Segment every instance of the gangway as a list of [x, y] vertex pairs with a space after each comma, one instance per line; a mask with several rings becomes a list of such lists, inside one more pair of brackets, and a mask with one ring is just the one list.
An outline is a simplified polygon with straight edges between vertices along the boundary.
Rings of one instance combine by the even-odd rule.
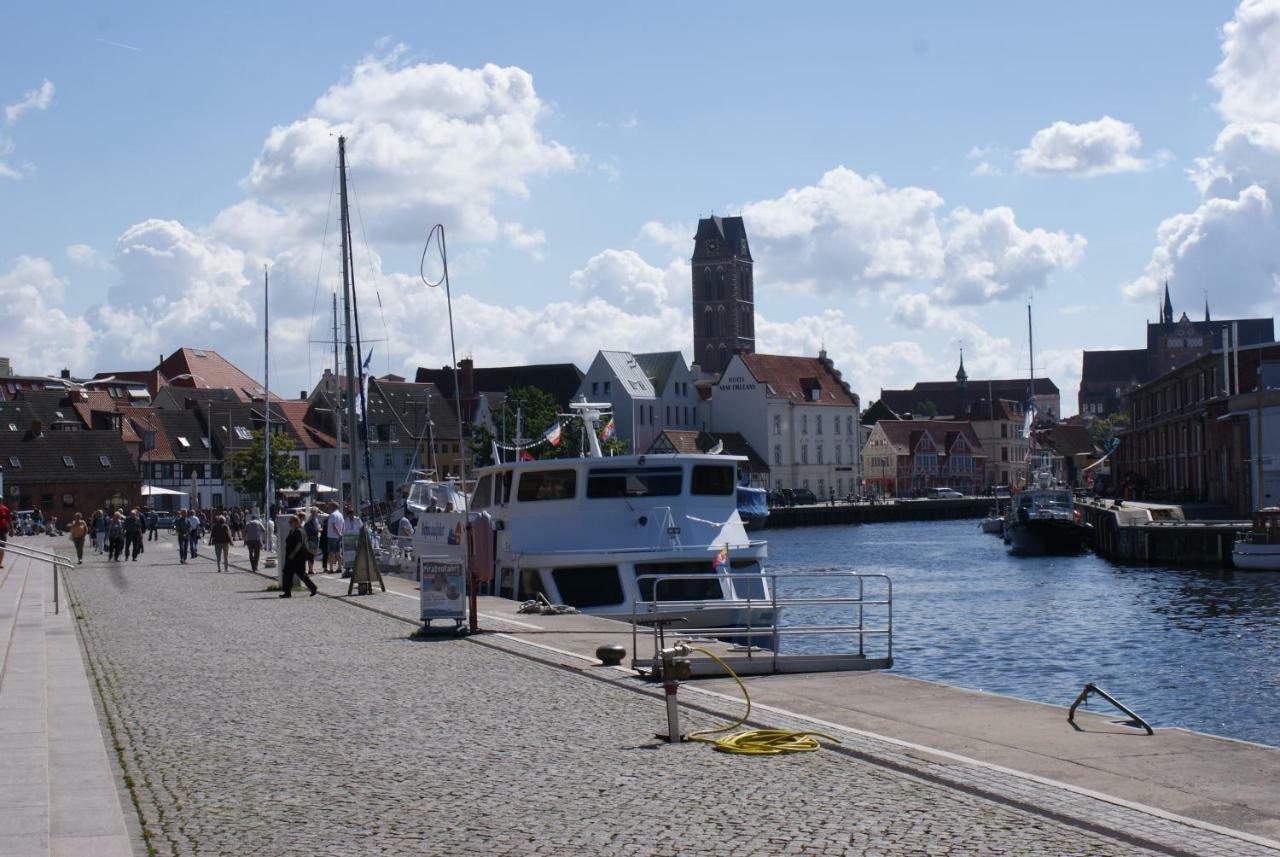
[[[661, 651], [669, 646], [667, 640], [716, 639], [717, 654], [739, 675], [887, 669], [892, 666], [892, 581], [886, 574], [837, 571], [799, 571], [733, 575], [730, 582], [745, 621], [739, 626], [696, 627], [693, 619], [671, 619], [672, 612], [694, 617], [699, 609], [725, 606], [722, 601], [663, 599], [663, 585], [669, 590], [692, 580], [725, 580], [721, 573], [637, 575], [640, 592], [652, 591], [652, 599], [636, 598], [631, 609], [633, 668], [642, 675], [655, 676], [661, 670]], [[842, 639], [850, 642], [842, 651], [797, 651], [797, 642], [805, 638], [832, 644]], [[723, 670], [708, 657], [690, 660], [692, 676], [724, 675]], [[639, 657], [641, 635], [652, 636], [652, 656]], [[795, 594], [781, 595], [780, 588]]]

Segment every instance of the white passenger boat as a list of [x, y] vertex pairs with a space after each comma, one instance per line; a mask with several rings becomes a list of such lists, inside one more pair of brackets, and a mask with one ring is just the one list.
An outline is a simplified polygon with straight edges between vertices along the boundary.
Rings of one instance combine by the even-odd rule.
[[[766, 542], [749, 538], [738, 509], [737, 486], [746, 457], [710, 454], [667, 454], [602, 457], [595, 430], [604, 405], [573, 403], [592, 443], [589, 457], [504, 463], [479, 469], [470, 506], [472, 518], [485, 511], [494, 519], [494, 594], [524, 601], [541, 595], [553, 603], [570, 605], [585, 613], [630, 620], [635, 601], [682, 602], [677, 608], [646, 613], [645, 622], [672, 621], [675, 628], [727, 628], [769, 624], [773, 619], [767, 583], [758, 576], [768, 553]], [[646, 575], [666, 575], [675, 579], [656, 581], [647, 579]]]
[[1232, 553], [1233, 566], [1242, 569], [1280, 571], [1280, 507], [1267, 507], [1256, 511], [1253, 529], [1234, 545]]

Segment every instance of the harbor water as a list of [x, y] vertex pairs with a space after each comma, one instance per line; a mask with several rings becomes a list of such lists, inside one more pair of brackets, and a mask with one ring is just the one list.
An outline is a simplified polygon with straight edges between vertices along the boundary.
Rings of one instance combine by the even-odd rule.
[[[1280, 573], [1243, 572], [1214, 568], [1154, 568], [1115, 564], [1089, 553], [1073, 557], [1013, 558], [999, 537], [982, 534], [973, 519], [767, 530], [771, 572], [841, 570], [888, 573], [893, 582], [894, 673], [1065, 706], [1092, 680], [1157, 726], [1180, 726], [1229, 737], [1280, 746]], [[787, 651], [820, 650], [834, 641], [799, 638]], [[824, 585], [822, 579], [808, 579], [804, 588]], [[1105, 711], [1105, 703], [1094, 702], [1091, 708]]]

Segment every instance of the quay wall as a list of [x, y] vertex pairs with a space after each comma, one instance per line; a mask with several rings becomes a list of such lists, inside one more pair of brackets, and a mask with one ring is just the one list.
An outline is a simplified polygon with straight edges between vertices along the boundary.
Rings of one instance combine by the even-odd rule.
[[957, 499], [934, 499], [904, 500], [873, 504], [866, 503], [785, 507], [771, 509], [767, 527], [774, 528], [928, 520], [981, 518], [986, 516], [996, 502], [991, 498], [961, 498]]
[[1135, 516], [1126, 513], [1130, 505], [1118, 508], [1109, 501], [1076, 502], [1083, 519], [1093, 527], [1093, 547], [1098, 554], [1112, 560], [1149, 564], [1231, 566], [1232, 547], [1239, 534], [1249, 529], [1249, 521], [1188, 522], [1180, 519], [1181, 509], [1173, 519], [1149, 521], [1134, 520]]

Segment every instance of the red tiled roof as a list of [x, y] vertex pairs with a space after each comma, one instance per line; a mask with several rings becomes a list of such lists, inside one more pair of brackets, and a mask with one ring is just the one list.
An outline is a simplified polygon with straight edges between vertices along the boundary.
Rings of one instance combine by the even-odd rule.
[[[766, 385], [766, 397], [814, 405], [843, 406], [858, 405], [858, 399], [836, 375], [822, 358], [775, 355], [753, 353], [739, 355], [757, 383]], [[818, 392], [817, 398], [812, 398], [814, 389]]]
[[[232, 390], [242, 402], [250, 402], [255, 395], [262, 397], [262, 384], [258, 382], [211, 349], [180, 348], [158, 365], [157, 370], [164, 377], [166, 385]], [[181, 378], [179, 382], [171, 383], [167, 379], [179, 378], [185, 375], [190, 375], [196, 378]], [[279, 398], [272, 394], [273, 401]]]
[[310, 405], [305, 401], [280, 401], [273, 406], [272, 412], [283, 416], [293, 436], [301, 448], [308, 449], [332, 448], [337, 444], [333, 437], [305, 423], [305, 417]]
[[974, 457], [987, 457], [984, 449], [970, 423], [938, 420], [880, 420], [875, 426], [882, 431], [886, 439], [894, 448], [895, 454], [902, 455], [910, 454], [926, 431], [941, 448], [940, 452], [945, 455], [954, 443], [957, 436], [963, 434], [971, 448]]
[[123, 406], [119, 408], [123, 418], [122, 422], [129, 425], [129, 429], [135, 436], [137, 442], [141, 443], [143, 431], [154, 432], [154, 450], [141, 452], [140, 461], [174, 461], [175, 457], [165, 428], [155, 416], [155, 408], [148, 406]]

